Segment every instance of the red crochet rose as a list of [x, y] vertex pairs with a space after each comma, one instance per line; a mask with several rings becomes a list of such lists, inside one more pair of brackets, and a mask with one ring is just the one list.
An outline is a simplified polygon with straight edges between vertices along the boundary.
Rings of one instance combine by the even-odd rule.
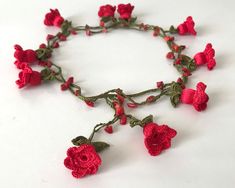
[[186, 21], [185, 21], [177, 27], [178, 32], [180, 35], [184, 35], [189, 34], [195, 35], [197, 34], [194, 28], [195, 24], [191, 16], [187, 17]]
[[64, 19], [60, 14], [58, 10], [59, 9], [50, 9], [50, 12], [45, 15], [44, 24], [48, 26], [55, 26], [60, 27], [64, 21]]
[[16, 68], [22, 69], [22, 63], [32, 63], [36, 61], [37, 61], [37, 53], [33, 50], [30, 49], [24, 50], [23, 49], [20, 45], [15, 45], [14, 48], [15, 48], [14, 57], [16, 58], [15, 65], [18, 67]]
[[144, 126], [143, 131], [145, 138], [144, 142], [147, 149], [150, 154], [150, 155], [154, 156], [158, 155], [164, 150], [170, 148], [171, 144], [171, 139], [176, 136], [177, 132], [173, 129], [169, 127], [166, 125], [159, 125], [155, 123], [149, 123]]
[[119, 103], [115, 102], [112, 104], [114, 105], [115, 113], [117, 116], [120, 116], [124, 114], [124, 110], [123, 105], [122, 107]]
[[208, 43], [206, 46], [204, 51], [202, 52], [197, 53], [194, 57], [195, 62], [197, 66], [198, 66], [202, 65], [207, 64], [207, 68], [210, 70], [211, 70], [216, 66], [216, 62], [214, 58], [215, 54], [215, 50], [213, 49], [212, 44]]
[[127, 4], [120, 4], [119, 3], [117, 12], [120, 14], [120, 18], [124, 19], [128, 19], [131, 18], [131, 15], [134, 8], [134, 6], [133, 6], [129, 3]]
[[80, 178], [90, 174], [94, 174], [97, 172], [98, 168], [101, 164], [102, 161], [92, 145], [84, 144], [78, 147], [72, 147], [68, 149], [67, 153], [67, 157], [64, 161], [64, 166], [71, 170], [72, 170], [72, 175], [76, 178]]
[[198, 111], [202, 111], [206, 109], [207, 105], [207, 103], [209, 99], [208, 95], [205, 93], [206, 85], [204, 83], [200, 82], [199, 82], [196, 87], [198, 88], [196, 90], [187, 88], [182, 90], [181, 97], [181, 102], [186, 104], [190, 104], [194, 106], [194, 108]]
[[101, 6], [98, 12], [98, 16], [101, 17], [113, 17], [116, 9], [116, 6], [112, 6], [108, 4], [107, 5]]
[[35, 71], [34, 71], [29, 67], [25, 65], [23, 70], [19, 73], [19, 80], [16, 81], [16, 85], [17, 84], [19, 88], [22, 88], [28, 84], [32, 85], [33, 86], [39, 85], [41, 82], [41, 74], [39, 72]]

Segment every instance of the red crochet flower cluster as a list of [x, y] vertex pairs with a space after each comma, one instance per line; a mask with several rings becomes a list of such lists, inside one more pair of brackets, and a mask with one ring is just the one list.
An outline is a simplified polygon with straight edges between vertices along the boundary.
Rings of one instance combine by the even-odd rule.
[[30, 64], [36, 61], [37, 61], [37, 55], [35, 51], [30, 49], [26, 50], [22, 50], [24, 49], [19, 45], [15, 45], [15, 51], [14, 56], [16, 59], [17, 60], [13, 63], [15, 64], [17, 68], [21, 70], [19, 74], [19, 78], [16, 82], [16, 83], [20, 89], [21, 88], [29, 84], [30, 85], [35, 86], [40, 84], [41, 82], [41, 74], [38, 72], [31, 69]]
[[[129, 3], [127, 4], [119, 4], [118, 7], [117, 11], [122, 19], [127, 19], [131, 18], [131, 15], [134, 8], [134, 6], [133, 6]], [[115, 9], [116, 11], [116, 6], [114, 6], [107, 4], [108, 5], [101, 6], [99, 10], [98, 15], [100, 17], [114, 17]]]

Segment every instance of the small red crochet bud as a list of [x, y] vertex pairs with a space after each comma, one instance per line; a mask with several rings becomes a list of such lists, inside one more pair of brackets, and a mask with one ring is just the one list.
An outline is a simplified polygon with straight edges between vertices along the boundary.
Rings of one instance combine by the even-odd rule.
[[99, 25], [102, 27], [106, 26], [104, 25], [106, 24], [102, 21], [100, 21]]
[[180, 65], [181, 64], [181, 60], [179, 58], [174, 61], [174, 65]]
[[127, 106], [130, 108], [137, 108], [139, 106], [137, 104], [131, 103], [127, 103]]
[[178, 52], [180, 48], [178, 45], [174, 44], [173, 43], [172, 48], [175, 52]]
[[75, 90], [74, 94], [76, 95], [74, 96], [79, 96], [81, 91], [79, 90]]
[[154, 96], [148, 96], [146, 100], [147, 103], [151, 103], [154, 102], [155, 98]]
[[46, 38], [47, 42], [48, 41], [54, 38], [56, 36], [49, 34], [48, 34]]
[[93, 107], [94, 107], [94, 102], [86, 100], [85, 103], [88, 105], [86, 106]]
[[174, 59], [175, 57], [173, 52], [169, 52], [166, 54], [166, 58], [169, 59]]
[[162, 90], [164, 86], [164, 85], [163, 81], [160, 81], [156, 83], [157, 87], [158, 88]]
[[188, 69], [184, 67], [182, 68], [183, 74], [184, 75], [182, 76], [187, 77], [192, 75], [189, 69]]
[[178, 78], [177, 81], [177, 83], [183, 83], [183, 80], [180, 78]]
[[216, 62], [214, 58], [215, 56], [215, 51], [212, 46], [212, 44], [208, 43], [206, 46], [204, 51], [202, 52], [197, 53], [194, 57], [195, 62], [197, 66], [203, 65], [206, 64], [208, 69], [208, 70], [212, 70], [216, 65]]
[[144, 25], [143, 29], [145, 30], [143, 31], [147, 31], [149, 27], [147, 26], [149, 25]]
[[59, 37], [60, 41], [66, 41], [67, 39], [68, 38], [64, 35], [62, 33]]
[[61, 90], [64, 91], [68, 89], [69, 89], [70, 85], [74, 82], [74, 78], [73, 77], [69, 77], [67, 81], [65, 83], [61, 84]]
[[195, 35], [197, 34], [194, 28], [195, 24], [192, 17], [190, 16], [188, 17], [187, 17], [186, 21], [181, 24], [177, 27], [178, 32], [180, 35], [184, 35], [188, 34]]
[[121, 105], [122, 104], [124, 103], [124, 97], [119, 94], [117, 94], [117, 97]]
[[169, 36], [165, 36], [164, 39], [166, 42], [171, 41], [175, 40], [174, 39], [174, 37]]
[[59, 46], [60, 46], [58, 42], [56, 42], [53, 44], [53, 48], [59, 48]]
[[127, 121], [127, 117], [124, 113], [122, 116], [121, 114], [120, 121], [121, 126], [122, 125], [126, 125]]
[[160, 28], [158, 27], [157, 26], [154, 30], [153, 35], [154, 37], [159, 36], [160, 32]]
[[45, 49], [47, 47], [46, 44], [42, 43], [43, 44], [40, 44], [39, 48]]
[[107, 133], [112, 134], [113, 132], [113, 127], [110, 125], [106, 126], [104, 129]]
[[115, 112], [116, 116], [120, 116], [120, 115], [124, 114], [124, 108], [118, 103], [114, 103]]
[[62, 17], [61, 16], [58, 10], [59, 9], [50, 9], [50, 12], [45, 15], [44, 24], [48, 26], [55, 26], [60, 27], [64, 21], [64, 18]]

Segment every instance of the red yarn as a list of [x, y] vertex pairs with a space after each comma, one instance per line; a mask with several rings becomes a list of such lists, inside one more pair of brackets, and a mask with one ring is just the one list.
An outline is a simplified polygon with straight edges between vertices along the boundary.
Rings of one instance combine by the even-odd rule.
[[48, 26], [55, 26], [60, 27], [64, 21], [64, 18], [62, 17], [61, 16], [58, 10], [59, 9], [50, 9], [50, 12], [45, 15], [44, 24]]
[[188, 17], [187, 17], [186, 21], [185, 21], [177, 27], [178, 32], [180, 35], [184, 35], [189, 34], [195, 35], [197, 34], [194, 28], [195, 24], [192, 17], [190, 16]]
[[116, 11], [116, 6], [114, 6], [107, 4], [108, 5], [100, 6], [100, 8], [98, 12], [98, 16], [101, 17], [114, 17], [115, 9]]
[[199, 82], [196, 87], [197, 88], [196, 90], [192, 89], [188, 89], [188, 88], [182, 90], [181, 97], [181, 102], [186, 104], [190, 104], [194, 106], [194, 108], [198, 111], [202, 111], [206, 109], [208, 100], [209, 100], [209, 96], [205, 93], [206, 85], [204, 83], [200, 82]]
[[120, 14], [120, 18], [124, 19], [128, 19], [131, 18], [131, 15], [134, 8], [134, 6], [133, 6], [129, 3], [127, 4], [120, 4], [119, 3], [117, 12]]
[[209, 70], [211, 70], [216, 66], [216, 62], [214, 58], [215, 54], [215, 50], [213, 49], [212, 44], [208, 43], [206, 46], [204, 51], [202, 52], [198, 52], [200, 53], [195, 54], [194, 59], [197, 66], [198, 66], [202, 65], [207, 64], [208, 71]]
[[72, 170], [72, 175], [76, 178], [81, 178], [87, 175], [94, 174], [98, 171], [98, 168], [101, 164], [101, 159], [97, 153], [92, 145], [84, 144], [78, 147], [72, 147], [67, 150], [67, 156], [65, 160], [64, 159], [64, 164], [68, 169]]
[[173, 129], [169, 127], [166, 125], [159, 125], [155, 123], [149, 123], [144, 126], [143, 131], [145, 138], [144, 142], [147, 149], [150, 154], [150, 155], [154, 156], [158, 155], [164, 150], [170, 148], [171, 144], [171, 139], [176, 136], [177, 132]]

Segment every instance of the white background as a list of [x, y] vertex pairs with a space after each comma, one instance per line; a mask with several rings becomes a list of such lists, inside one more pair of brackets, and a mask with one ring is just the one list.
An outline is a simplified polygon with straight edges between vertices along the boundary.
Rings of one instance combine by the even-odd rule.
[[[121, 187], [202, 188], [235, 188], [235, 120], [234, 111], [235, 99], [234, 95], [235, 69], [234, 37], [235, 31], [235, 5], [233, 0], [200, 0], [194, 1], [182, 0], [174, 1], [166, 0], [162, 1], [156, 0], [117, 1], [65, 0], [58, 1], [0, 0], [0, 187], [5, 188], [53, 188], [98, 187], [96, 188]], [[114, 135], [100, 134], [95, 139], [110, 142], [111, 147], [101, 154], [103, 163], [96, 175], [77, 180], [70, 175], [70, 171], [63, 166], [67, 148], [71, 146], [70, 140], [79, 135], [88, 136], [92, 128], [96, 123], [108, 121], [112, 116], [112, 111], [102, 102], [98, 103], [96, 108], [91, 109], [75, 98], [68, 92], [61, 92], [59, 83], [44, 84], [36, 88], [26, 88], [19, 91], [14, 83], [17, 78], [18, 71], [13, 64], [13, 45], [17, 43], [26, 48], [36, 49], [40, 43], [44, 42], [47, 33], [55, 33], [56, 29], [48, 29], [43, 24], [44, 15], [51, 8], [58, 8], [63, 16], [78, 25], [90, 24], [97, 25], [99, 20], [97, 14], [99, 6], [107, 3], [118, 4], [122, 2], [126, 3], [130, 2], [135, 5], [134, 14], [140, 22], [159, 25], [166, 28], [172, 24], [176, 26], [183, 21], [189, 15], [193, 16], [196, 23], [197, 36], [177, 37], [176, 41], [187, 46], [186, 53], [192, 56], [197, 52], [203, 50], [207, 42], [211, 42], [216, 50], [217, 68], [210, 72], [204, 66], [197, 70], [190, 79], [188, 87], [195, 87], [197, 82], [202, 81], [208, 85], [207, 93], [210, 97], [207, 110], [200, 113], [196, 112], [191, 106], [180, 105], [175, 109], [171, 106], [168, 98], [163, 99], [159, 103], [131, 111], [140, 118], [153, 114], [155, 121], [161, 124], [165, 123], [178, 131], [177, 137], [173, 140], [172, 148], [155, 157], [150, 156], [144, 147], [142, 130], [138, 128], [131, 129], [128, 125], [115, 127]], [[62, 44], [60, 49], [56, 50], [52, 60], [63, 67], [66, 75], [74, 76], [86, 95], [98, 94], [108, 89], [119, 87], [129, 93], [155, 87], [155, 82], [161, 80], [168, 82], [174, 80], [178, 77], [178, 73], [165, 58], [167, 47], [163, 41], [157, 38], [153, 38], [150, 33], [144, 33], [133, 31], [120, 30], [105, 34], [87, 37], [82, 33]]]

